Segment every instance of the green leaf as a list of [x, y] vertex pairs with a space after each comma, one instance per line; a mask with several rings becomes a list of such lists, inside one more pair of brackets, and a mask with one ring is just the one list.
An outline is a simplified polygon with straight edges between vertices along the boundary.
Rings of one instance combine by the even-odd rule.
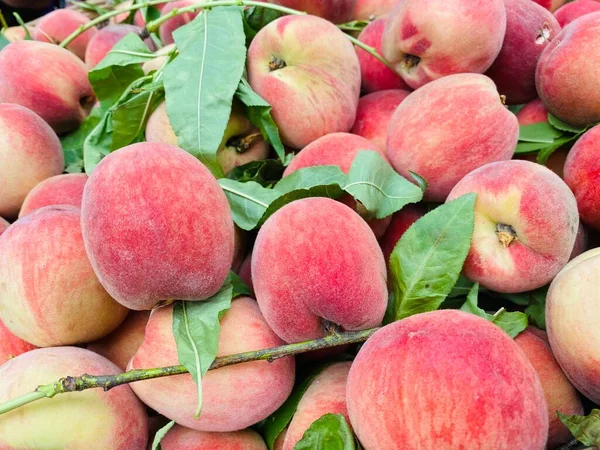
[[223, 178], [218, 180], [221, 187], [224, 191], [229, 203], [232, 213], [234, 222], [242, 229], [248, 231], [255, 228], [265, 213], [270, 204], [281, 195], [281, 193], [264, 187], [255, 182], [249, 182], [243, 183], [233, 180]]
[[570, 135], [559, 138], [552, 145], [542, 148], [539, 152], [536, 160], [539, 164], [543, 164], [545, 165], [551, 155], [558, 149], [571, 141], [576, 140], [577, 136]]
[[1, 50], [5, 47], [10, 44], [10, 42], [1, 32], [0, 35], [0, 50]]
[[568, 415], [557, 411], [558, 416], [563, 424], [567, 427], [574, 437], [584, 445], [600, 447], [600, 409], [593, 409], [588, 416], [572, 415]]
[[343, 190], [349, 193], [365, 207], [369, 217], [384, 218], [399, 210], [407, 204], [420, 201], [423, 196], [423, 192], [420, 188], [399, 175], [380, 154], [374, 151], [367, 151], [363, 150], [358, 153], [353, 162], [348, 175], [347, 183]]
[[529, 320], [539, 328], [545, 330], [546, 328], [545, 312], [546, 308], [546, 299], [548, 290], [548, 286], [544, 287], [531, 292], [530, 295], [529, 305], [524, 312], [528, 316]]
[[170, 422], [165, 425], [165, 426], [158, 430], [153, 440], [151, 450], [161, 450], [160, 442], [165, 436], [171, 428], [175, 425], [175, 421], [170, 421]]
[[254, 92], [245, 78], [242, 78], [239, 82], [235, 95], [245, 106], [247, 116], [251, 123], [258, 128], [266, 141], [271, 144], [281, 161], [285, 161], [285, 149], [280, 139], [279, 130], [272, 117], [271, 113], [272, 107], [264, 99]]
[[312, 423], [299, 442], [294, 446], [294, 450], [356, 450], [354, 436], [346, 420], [342, 414], [326, 414]]
[[280, 180], [284, 171], [284, 167], [281, 161], [273, 159], [266, 160], [254, 161], [235, 168], [229, 173], [228, 178], [241, 182], [254, 181], [265, 187], [268, 187], [273, 185]]
[[561, 131], [579, 134], [583, 132], [588, 127], [576, 127], [568, 124], [562, 121], [556, 117], [549, 113], [548, 114], [548, 123], [553, 127]]
[[314, 166], [299, 169], [284, 178], [275, 185], [274, 189], [282, 193], [286, 193], [302, 189], [309, 189], [319, 186], [337, 185], [341, 189], [346, 183], [346, 176], [338, 166]]
[[479, 283], [475, 283], [472, 287], [467, 295], [466, 301], [460, 309], [462, 311], [466, 312], [488, 319], [488, 315], [483, 309], [479, 308], [478, 303]]
[[198, 404], [196, 412], [196, 417], [200, 416], [202, 404], [202, 377], [207, 371], [217, 355], [220, 327], [220, 320], [231, 305], [233, 289], [231, 285], [224, 285], [215, 295], [208, 299], [201, 301], [180, 301], [175, 303], [173, 314], [173, 330], [178, 352], [179, 363], [185, 366], [196, 383], [198, 391]]
[[397, 244], [390, 258], [390, 269], [394, 290], [395, 304], [391, 307], [392, 317], [388, 316], [386, 320], [398, 320], [418, 313], [436, 310], [451, 291], [458, 278], [469, 250], [474, 227], [474, 209], [476, 194], [472, 193], [460, 197], [433, 210], [415, 222], [405, 233]]
[[78, 129], [60, 138], [63, 150], [65, 161], [65, 171], [69, 173], [78, 173], [83, 171], [84, 162], [83, 155], [84, 143], [87, 137], [99, 123], [103, 115], [101, 109], [97, 107], [92, 110], [90, 114], [82, 123]]
[[361, 32], [365, 27], [369, 25], [370, 21], [358, 20], [355, 20], [341, 24], [338, 24], [337, 27], [342, 30], [345, 31]]
[[526, 104], [522, 104], [518, 105], [508, 105], [507, 108], [510, 111], [514, 114], [516, 115], [525, 105]]
[[252, 296], [253, 292], [239, 276], [239, 275], [232, 271], [230, 271], [225, 283], [227, 284], [231, 284], [233, 290], [232, 293], [232, 298], [235, 298], [239, 296]]
[[230, 116], [233, 97], [243, 73], [246, 55], [245, 37], [243, 29], [241, 9], [237, 7], [221, 7], [206, 11], [202, 11], [193, 21], [174, 32], [174, 39], [180, 55], [164, 68], [164, 79], [168, 117], [178, 139], [179, 146], [197, 157], [219, 178], [224, 173], [217, 159], [217, 153]]
[[458, 279], [451, 291], [446, 298], [451, 298], [462, 297], [467, 296], [473, 287], [474, 283], [462, 275], [459, 275]]
[[243, 13], [244, 25], [245, 34], [246, 34], [247, 43], [250, 43], [251, 41], [260, 30], [271, 22], [284, 15], [284, 13], [272, 9], [254, 6], [252, 6], [245, 9]]
[[314, 370], [301, 382], [296, 384], [292, 392], [285, 402], [270, 416], [263, 422], [261, 430], [269, 449], [273, 450], [275, 440], [291, 421], [297, 409], [297, 407], [304, 394], [316, 376], [318, 376], [328, 365], [326, 364]]
[[90, 175], [99, 162], [110, 153], [110, 149], [112, 142], [112, 111], [105, 112], [99, 123], [95, 127], [86, 138], [83, 145], [83, 155], [85, 172]]
[[548, 147], [548, 143], [542, 143], [536, 142], [538, 143], [528, 142], [518, 142], [515, 150], [515, 154], [531, 153], [539, 151], [541, 149]]
[[521, 125], [519, 129], [519, 141], [524, 142], [542, 143], [551, 144], [559, 137], [563, 134], [560, 130], [556, 129], [547, 122], [541, 122], [539, 123], [525, 125]]

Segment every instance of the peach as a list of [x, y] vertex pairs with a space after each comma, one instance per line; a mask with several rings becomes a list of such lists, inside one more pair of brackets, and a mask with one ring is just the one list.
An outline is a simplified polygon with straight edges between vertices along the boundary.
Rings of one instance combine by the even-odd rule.
[[384, 258], [372, 231], [360, 216], [350, 208], [332, 199], [315, 197], [298, 200], [284, 206], [271, 216], [260, 229], [254, 246], [251, 266], [254, 289], [259, 306], [267, 322], [279, 337], [288, 343], [323, 337], [332, 324], [346, 330], [361, 330], [380, 325], [387, 303], [386, 270]]
[[[59, 44], [80, 27], [88, 24], [90, 20], [85, 14], [73, 9], [57, 9], [42, 17], [37, 24], [33, 36], [36, 41]], [[78, 57], [83, 60], [85, 56], [88, 44], [98, 31], [94, 26], [80, 35], [67, 46], [67, 49], [74, 53]]]
[[0, 235], [2, 235], [10, 225], [10, 223], [1, 217], [0, 218]]
[[360, 66], [353, 46], [337, 27], [324, 19], [312, 16], [284, 16], [274, 21], [259, 31], [249, 47], [247, 68], [250, 83], [253, 89], [272, 106], [272, 115], [278, 126], [284, 144], [295, 149], [300, 149], [326, 134], [349, 131], [355, 120], [361, 84]]
[[285, 429], [281, 431], [274, 443], [273, 446], [273, 450], [283, 450], [283, 447], [285, 440], [287, 432], [287, 428], [285, 428]]
[[354, 430], [365, 449], [396, 450], [400, 442], [404, 450], [477, 449], [512, 450], [517, 449], [544, 450], [547, 438], [548, 422], [547, 407], [539, 377], [523, 352], [504, 331], [481, 317], [455, 310], [441, 310], [415, 315], [388, 325], [374, 334], [362, 347], [353, 363], [348, 376], [346, 398], [349, 417]]
[[308, 14], [320, 17], [337, 24], [343, 23], [351, 20], [353, 10], [356, 0], [329, 0], [325, 1], [321, 0], [266, 0], [267, 3], [276, 4], [301, 11], [307, 12]]
[[245, 430], [225, 433], [207, 432], [199, 431], [186, 428], [176, 424], [165, 436], [161, 442], [161, 446], [162, 450], [267, 450], [267, 446], [261, 436], [253, 430]]
[[[239, 102], [234, 101], [231, 114], [219, 148], [217, 152], [217, 160], [221, 166], [225, 175], [229, 174], [235, 167], [254, 161], [267, 159], [271, 148], [263, 138], [259, 130], [245, 117], [243, 106]], [[177, 145], [178, 140], [171, 126], [167, 113], [166, 102], [162, 102], [149, 117], [146, 128], [146, 138], [147, 142], [153, 142]]]
[[410, 92], [405, 90], [387, 90], [371, 93], [360, 98], [357, 110], [356, 120], [350, 132], [368, 139], [379, 148], [381, 152], [385, 153], [387, 136], [388, 123], [398, 105], [408, 96]]
[[519, 125], [527, 125], [539, 123], [543, 122], [547, 122], [548, 118], [548, 112], [540, 98], [537, 98], [527, 103], [516, 115], [519, 123]]
[[81, 234], [79, 209], [71, 206], [49, 206], [18, 220], [0, 237], [0, 316], [11, 332], [21, 339], [40, 347], [84, 343], [103, 337], [115, 329], [125, 318], [127, 310], [112, 299], [102, 287], [94, 273], [86, 255]]
[[549, 283], [568, 261], [574, 247], [579, 221], [575, 198], [563, 180], [544, 166], [527, 161], [512, 160], [488, 164], [470, 173], [459, 182], [448, 197], [448, 202], [467, 193], [476, 193], [475, 216], [475, 226], [470, 250], [463, 268], [464, 276], [496, 292], [515, 293], [533, 290]]
[[29, 192], [24, 201], [18, 216], [22, 217], [36, 210], [46, 206], [57, 205], [71, 205], [80, 208], [85, 184], [88, 178], [86, 174], [76, 173], [78, 174], [66, 174], [53, 176], [43, 181], [37, 185]]
[[[193, 21], [200, 11], [200, 8], [194, 12], [189, 12], [182, 14], [180, 14], [162, 23], [159, 28], [159, 35], [163, 43], [166, 45], [174, 43], [173, 32], [177, 29]], [[174, 9], [178, 9], [195, 4], [194, 0], [180, 0], [166, 4], [161, 10], [161, 15], [165, 15]]]
[[588, 249], [589, 242], [588, 231], [584, 225], [580, 221], [579, 225], [574, 246], [569, 259], [571, 260], [583, 253]]
[[535, 73], [538, 60], [543, 50], [556, 36], [560, 32], [561, 28], [554, 16], [550, 12], [531, 0], [504, 0], [506, 11], [507, 21], [506, 32], [500, 53], [486, 73], [495, 83], [499, 92], [506, 97], [507, 104], [521, 104], [534, 99], [537, 95], [535, 81]]
[[552, 12], [556, 11], [560, 7], [565, 4], [566, 0], [531, 0], [548, 10]]
[[410, 87], [416, 89], [431, 81], [447, 75], [466, 72], [483, 73], [491, 66], [501, 49], [506, 27], [506, 13], [503, 0], [399, 0], [394, 9], [389, 15], [383, 36], [382, 53]]
[[156, 57], [153, 59], [145, 62], [142, 66], [144, 73], [147, 74], [154, 70], [159, 70], [168, 59], [171, 52], [176, 48], [175, 44], [169, 44], [156, 51]]
[[[362, 86], [363, 91], [367, 93], [391, 89], [410, 89], [401, 77], [380, 61], [359, 47], [356, 47], [356, 52], [359, 60], [361, 72]], [[367, 45], [376, 49], [379, 54], [382, 54], [382, 37], [386, 23], [386, 19], [376, 19], [364, 28], [358, 38], [362, 42]]]
[[549, 112], [561, 120], [575, 126], [585, 126], [600, 121], [600, 89], [598, 89], [600, 77], [600, 66], [594, 63], [600, 48], [600, 12], [585, 15], [570, 23], [546, 46], [539, 59], [536, 71], [536, 83], [538, 94]]
[[[148, 437], [148, 421], [144, 408], [126, 384], [105, 392], [101, 389], [96, 389], [62, 394], [50, 399], [44, 399], [4, 414], [0, 423], [0, 449], [84, 449], [145, 450]], [[119, 369], [106, 359], [87, 350], [73, 347], [60, 347], [33, 350], [19, 356], [0, 366], [0, 378], [4, 386], [0, 391], [0, 403], [4, 402], [33, 391], [40, 385], [51, 383], [67, 375], [80, 376], [84, 374], [107, 375], [120, 373]]]
[[17, 337], [5, 326], [0, 319], [0, 366], [13, 358], [36, 348], [35, 346]]
[[[104, 59], [116, 44], [127, 35], [133, 33], [140, 35], [143, 30], [139, 27], [134, 25], [124, 24], [118, 24], [116, 25], [110, 25], [103, 28], [90, 40], [86, 50], [84, 59], [87, 65], [90, 69], [95, 67], [100, 61]], [[157, 50], [151, 38], [147, 38], [144, 42], [146, 43], [150, 50]]]
[[[195, 385], [191, 375], [187, 374], [138, 382], [130, 385], [141, 400], [154, 410], [184, 426], [198, 431], [225, 432], [241, 430], [264, 419], [275, 411], [284, 402], [291, 391], [294, 383], [294, 357], [285, 357], [274, 362], [258, 361], [223, 367], [206, 373], [202, 380], [203, 392], [203, 405], [200, 419], [194, 417], [197, 402]], [[221, 320], [218, 356], [233, 354], [280, 346], [284, 343], [271, 330], [262, 316], [255, 301], [247, 297], [237, 297]], [[128, 369], [135, 369], [176, 365], [179, 359], [173, 332], [173, 305], [156, 309], [152, 312], [146, 330], [144, 341], [129, 364]]]
[[244, 260], [246, 253], [246, 242], [247, 240], [245, 231], [235, 225], [234, 228], [234, 246], [233, 259], [232, 263], [231, 268], [234, 272], [238, 271]]
[[0, 167], [0, 215], [9, 218], [16, 217], [28, 193], [39, 183], [48, 178], [62, 173], [64, 166], [63, 150], [60, 141], [54, 132], [44, 120], [32, 111], [19, 105], [7, 103], [0, 103], [0, 159], [2, 163]]
[[[26, 35], [25, 28], [19, 25], [20, 26], [15, 26], [9, 27], [1, 31], [1, 33], [8, 41], [13, 42], [26, 39]], [[34, 32], [34, 28], [30, 26], [26, 26], [32, 36]]]
[[600, 11], [600, 3], [593, 0], [576, 0], [563, 5], [554, 12], [554, 15], [561, 27], [564, 27], [576, 19], [587, 14]]
[[99, 354], [111, 361], [123, 371], [125, 371], [128, 363], [135, 354], [141, 345], [144, 339], [145, 329], [150, 315], [150, 311], [131, 311], [125, 320], [115, 331], [104, 337], [87, 345], [87, 349]]
[[355, 20], [371, 21], [379, 17], [384, 17], [388, 15], [396, 4], [398, 0], [356, 0], [356, 1], [352, 15], [352, 19]]
[[297, 442], [301, 440], [306, 430], [317, 420], [326, 414], [342, 414], [348, 419], [346, 404], [346, 384], [351, 362], [341, 362], [329, 365], [320, 373], [314, 379], [304, 394], [288, 427], [283, 445], [283, 450], [293, 450]]
[[237, 272], [239, 276], [250, 289], [251, 291], [255, 291], [254, 290], [251, 272], [251, 268], [252, 252], [250, 252], [245, 258], [242, 263]]
[[87, 115], [95, 102], [95, 97], [87, 76], [87, 69], [84, 63], [67, 50], [51, 44], [33, 41], [18, 41], [8, 45], [0, 51], [0, 103], [14, 103], [27, 107], [36, 113], [52, 127], [56, 133], [62, 134], [76, 129]]
[[388, 124], [387, 155], [396, 171], [410, 180], [410, 170], [421, 176], [429, 183], [424, 198], [429, 201], [442, 202], [457, 183], [472, 170], [494, 161], [508, 160], [512, 157], [517, 144], [519, 129], [515, 115], [508, 111], [502, 103], [494, 84], [488, 77], [478, 74], [455, 74], [434, 81], [407, 96], [397, 108]]
[[564, 178], [567, 184], [575, 195], [580, 216], [583, 222], [596, 230], [600, 230], [600, 188], [597, 183], [600, 181], [600, 163], [598, 160], [598, 151], [600, 151], [600, 146], [597, 141], [600, 134], [600, 126], [595, 126], [578, 139], [571, 149], [566, 159], [564, 170]]
[[380, 240], [380, 244], [385, 258], [386, 264], [389, 264], [390, 255], [391, 255], [396, 245], [402, 236], [408, 229], [415, 222], [426, 214], [426, 208], [422, 205], [416, 204], [410, 204], [405, 206], [399, 211], [393, 214], [392, 219], [384, 235]]
[[516, 337], [515, 341], [523, 351], [535, 369], [540, 379], [548, 406], [549, 426], [548, 448], [552, 449], [568, 442], [571, 437], [569, 430], [562, 424], [556, 412], [559, 411], [565, 414], [571, 415], [575, 414], [579, 415], [583, 414], [583, 407], [577, 392], [565, 376], [553, 355], [549, 343], [544, 338], [538, 337], [537, 333], [545, 333], [541, 330], [529, 331], [534, 327], [529, 327]]
[[146, 310], [173, 299], [190, 300], [203, 300], [215, 294], [225, 281], [232, 263], [234, 243], [234, 226], [228, 202], [216, 179], [201, 162], [180, 148], [164, 144], [138, 143], [115, 151], [102, 160], [92, 173], [85, 187], [82, 204], [82, 229], [85, 247], [93, 268], [102, 284], [117, 301], [133, 310]]

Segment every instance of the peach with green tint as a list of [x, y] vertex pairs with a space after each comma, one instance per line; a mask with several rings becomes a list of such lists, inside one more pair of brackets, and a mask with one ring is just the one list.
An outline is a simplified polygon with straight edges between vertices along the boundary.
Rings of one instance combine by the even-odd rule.
[[250, 429], [240, 431], [219, 433], [217, 432], [206, 432], [194, 430], [177, 425], [175, 425], [165, 436], [160, 443], [162, 450], [268, 450], [264, 441], [258, 433]]

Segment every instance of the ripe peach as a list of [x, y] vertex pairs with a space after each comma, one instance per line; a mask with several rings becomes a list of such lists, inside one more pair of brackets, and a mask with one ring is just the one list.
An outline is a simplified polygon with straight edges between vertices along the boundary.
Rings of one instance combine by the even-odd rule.
[[365, 449], [396, 450], [399, 442], [405, 450], [468, 449], [489, 449], [492, 442], [494, 450], [534, 449], [543, 450], [547, 441], [548, 419], [547, 406], [540, 380], [525, 355], [506, 333], [485, 319], [456, 310], [442, 310], [415, 315], [391, 324], [376, 332], [362, 347], [353, 363], [348, 377], [346, 398], [350, 421], [356, 433]]
[[541, 330], [530, 331], [533, 327], [529, 327], [516, 337], [515, 341], [524, 352], [536, 371], [540, 379], [548, 406], [549, 428], [548, 448], [553, 449], [569, 441], [571, 437], [569, 430], [562, 424], [556, 412], [572, 415], [575, 414], [579, 415], [583, 414], [583, 407], [577, 392], [565, 376], [553, 355], [549, 343], [536, 333], [545, 333]]
[[[97, 389], [62, 394], [54, 398], [41, 400], [4, 414], [0, 423], [0, 449], [80, 449], [145, 450], [148, 437], [148, 420], [144, 409], [128, 385], [122, 385], [107, 392]], [[80, 376], [84, 374], [107, 375], [120, 373], [118, 367], [99, 355], [84, 349], [73, 347], [59, 347], [33, 350], [17, 357], [0, 366], [0, 378], [4, 385], [0, 392], [0, 404], [33, 391], [38, 385], [52, 383], [65, 375]]]
[[433, 80], [447, 75], [466, 72], [483, 73], [488, 69], [500, 52], [506, 28], [506, 12], [503, 0], [404, 0], [398, 2], [388, 18], [382, 41], [383, 54], [411, 88], [416, 89]]
[[580, 222], [574, 246], [571, 254], [569, 260], [571, 260], [583, 253], [588, 249], [589, 242], [588, 231], [581, 221]]
[[62, 147], [58, 138], [48, 124], [32, 111], [19, 105], [7, 103], [0, 103], [0, 159], [2, 163], [0, 167], [0, 215], [9, 218], [16, 217], [28, 193], [40, 182], [63, 172], [64, 162]]
[[[9, 27], [1, 31], [1, 33], [8, 41], [13, 42], [26, 39], [26, 35], [25, 28], [19, 25], [20, 26], [15, 26]], [[31, 36], [34, 34], [34, 27], [26, 26]]]
[[535, 73], [538, 60], [543, 50], [556, 36], [560, 32], [561, 28], [554, 16], [550, 12], [531, 0], [504, 0], [507, 18], [506, 32], [500, 53], [486, 73], [495, 83], [499, 92], [505, 96], [507, 104], [521, 104], [534, 99], [537, 95], [535, 81]]
[[251, 272], [251, 268], [252, 252], [250, 252], [245, 258], [237, 272], [240, 277], [251, 290], [254, 291], [253, 283], [252, 278]]
[[37, 346], [68, 345], [87, 342], [103, 337], [115, 329], [125, 318], [127, 310], [112, 299], [100, 285], [86, 256], [81, 234], [79, 209], [71, 206], [49, 206], [18, 220], [0, 237], [0, 315], [6, 326], [18, 337]]
[[122, 370], [125, 371], [128, 363], [135, 354], [141, 345], [144, 339], [145, 329], [150, 315], [150, 311], [132, 311], [128, 315], [124, 322], [114, 331], [108, 335], [87, 345], [87, 349], [99, 354], [108, 359]]
[[299, 150], [325, 134], [349, 131], [355, 119], [361, 84], [360, 67], [355, 50], [342, 31], [326, 20], [313, 16], [284, 16], [272, 22], [261, 30], [252, 41], [248, 53], [248, 76], [252, 88], [272, 106], [272, 115], [279, 128], [283, 144]]
[[10, 225], [10, 223], [1, 217], [0, 218], [0, 235], [2, 235]]
[[579, 221], [575, 198], [565, 183], [554, 173], [544, 166], [527, 161], [512, 160], [488, 164], [468, 174], [457, 184], [448, 197], [448, 202], [467, 193], [476, 193], [475, 216], [475, 226], [470, 250], [463, 269], [464, 276], [496, 292], [515, 293], [536, 289], [550, 282], [568, 261], [575, 242]]
[[587, 14], [600, 11], [600, 3], [593, 0], [576, 0], [563, 5], [554, 12], [554, 15], [561, 27], [564, 27], [576, 19]]
[[161, 442], [161, 446], [162, 450], [267, 450], [267, 447], [260, 435], [254, 431], [250, 429], [239, 431], [223, 433], [199, 431], [183, 427], [179, 425], [175, 425], [165, 436]]
[[426, 208], [422, 205], [416, 204], [410, 204], [405, 206], [399, 211], [393, 214], [392, 219], [383, 237], [381, 238], [380, 243], [385, 259], [386, 265], [389, 264], [390, 256], [399, 240], [411, 225], [426, 214]]
[[234, 272], [237, 272], [242, 264], [246, 254], [246, 245], [247, 239], [245, 231], [240, 228], [236, 225], [234, 225], [234, 247], [233, 258], [231, 268]]
[[[252, 278], [257, 301], [266, 320], [277, 335], [287, 342], [298, 342], [324, 336], [331, 323], [347, 330], [361, 330], [381, 324], [387, 303], [386, 268], [383, 256], [373, 233], [356, 212], [339, 202], [326, 198], [306, 198], [287, 204], [270, 217], [259, 231], [253, 250], [252, 263]], [[311, 243], [310, 249], [306, 245], [307, 241]]]
[[429, 185], [425, 195], [427, 201], [443, 202], [454, 186], [469, 172], [490, 162], [511, 159], [516, 147], [519, 130], [517, 119], [502, 103], [494, 84], [488, 77], [478, 74], [457, 74], [441, 78], [408, 95], [397, 108], [388, 124], [387, 155], [396, 171], [410, 180], [410, 170], [425, 178]]
[[[84, 61], [90, 69], [95, 67], [100, 61], [104, 59], [116, 44], [123, 38], [129, 34], [134, 33], [139, 35], [143, 30], [139, 27], [134, 25], [124, 24], [118, 24], [116, 25], [110, 25], [103, 28], [91, 39], [86, 49]], [[152, 39], [148, 38], [144, 41], [151, 51], [156, 49]]]
[[[395, 72], [364, 50], [356, 46], [356, 52], [359, 60], [361, 72], [362, 86], [363, 91], [367, 93], [391, 89], [410, 89], [404, 80]], [[383, 19], [377, 19], [365, 27], [358, 37], [360, 41], [376, 49], [380, 55], [382, 52], [382, 37], [387, 20]]]
[[90, 176], [84, 190], [82, 206], [82, 229], [85, 247], [93, 268], [102, 284], [117, 301], [133, 310], [146, 310], [171, 299], [202, 300], [214, 295], [224, 282], [232, 263], [234, 240], [234, 228], [228, 202], [216, 180], [206, 167], [190, 154], [177, 147], [164, 144], [141, 143], [131, 145], [112, 153], [102, 160]]
[[536, 71], [536, 83], [538, 94], [550, 113], [563, 121], [575, 126], [585, 126], [600, 121], [600, 89], [598, 89], [600, 77], [600, 66], [594, 63], [595, 59], [592, 55], [596, 55], [600, 48], [600, 11], [582, 16], [568, 25], [546, 46], [539, 59]]
[[27, 107], [36, 113], [43, 119], [59, 134], [66, 133], [77, 128], [89, 112], [96, 100], [87, 76], [87, 69], [84, 63], [67, 50], [51, 44], [33, 41], [19, 41], [10, 44], [0, 51], [0, 103], [14, 103]]
[[351, 362], [341, 362], [329, 365], [318, 375], [314, 379], [304, 394], [288, 427], [282, 450], [293, 450], [295, 446], [314, 421], [326, 414], [342, 414], [348, 419], [346, 404], [346, 384]]
[[388, 15], [396, 4], [398, 0], [357, 0], [352, 14], [352, 20], [361, 20], [368, 21], [373, 20], [379, 17], [384, 17]]
[[[225, 432], [241, 430], [269, 416], [282, 404], [290, 393], [294, 383], [294, 357], [285, 357], [274, 362], [258, 361], [229, 366], [210, 371], [202, 378], [203, 394], [202, 414], [198, 420], [194, 418], [197, 399], [194, 393], [196, 389], [192, 376], [188, 374], [137, 382], [130, 385], [134, 391], [147, 405], [163, 415], [186, 427], [201, 431], [214, 431]], [[222, 319], [217, 356], [221, 356], [279, 346], [284, 344], [271, 330], [262, 316], [255, 301], [247, 297], [237, 297]], [[156, 309], [152, 312], [146, 330], [144, 341], [127, 368], [132, 369], [177, 365], [178, 357], [173, 331], [173, 305]]]
[[411, 92], [404, 90], [388, 90], [371, 93], [360, 98], [356, 116], [356, 120], [350, 132], [370, 140], [374, 144], [384, 153], [386, 149], [386, 142], [387, 138], [388, 124], [393, 114], [397, 107]]
[[0, 319], [0, 366], [11, 359], [19, 355], [27, 352], [36, 348], [35, 346], [17, 337], [5, 326]]
[[548, 292], [546, 307], [546, 322], [549, 340], [555, 357], [566, 375], [577, 390], [596, 403], [600, 402], [600, 366], [599, 362], [600, 346], [600, 336], [597, 325], [600, 314], [596, 292], [596, 281], [600, 275], [600, 249], [596, 248], [586, 252], [569, 262], [553, 281]]
[[143, 63], [142, 68], [145, 74], [147, 74], [154, 70], [160, 69], [167, 60], [169, 58], [169, 54], [176, 48], [175, 44], [169, 44], [156, 51], [156, 56], [154, 59], [147, 61]]
[[46, 206], [55, 205], [71, 205], [80, 208], [85, 184], [88, 178], [86, 174], [77, 173], [79, 174], [66, 174], [53, 176], [43, 181], [37, 185], [29, 192], [24, 201], [18, 216], [23, 217], [33, 211]]
[[347, 22], [352, 19], [352, 13], [356, 0], [329, 0], [325, 1], [321, 0], [266, 0], [267, 3], [278, 4], [290, 8], [306, 12], [311, 15], [318, 16], [336, 24]]
[[[180, 14], [162, 23], [159, 28], [159, 35], [163, 43], [168, 45], [174, 43], [173, 32], [177, 29], [193, 21], [200, 11], [200, 8], [194, 12], [189, 12], [182, 14]], [[161, 15], [165, 15], [174, 9], [177, 9], [189, 6], [195, 3], [193, 0], [179, 0], [166, 4], [161, 10]]]
[[540, 98], [537, 98], [527, 103], [516, 115], [519, 123], [519, 125], [527, 125], [534, 124], [542, 122], [547, 122], [548, 118], [548, 112]]
[[564, 178], [567, 184], [575, 195], [580, 216], [583, 222], [596, 230], [600, 230], [600, 187], [597, 185], [600, 180], [600, 163], [598, 160], [598, 153], [600, 146], [597, 141], [600, 134], [600, 126], [595, 126], [584, 134], [574, 145], [571, 149], [567, 157], [564, 168]]
[[[36, 41], [59, 44], [80, 27], [89, 23], [90, 19], [84, 14], [76, 10], [70, 9], [57, 9], [42, 17], [36, 25], [33, 36]], [[83, 61], [85, 57], [87, 46], [98, 31], [94, 26], [80, 35], [66, 47]]]
[[553, 12], [555, 11], [563, 5], [565, 4], [566, 0], [531, 0], [538, 4], [550, 11]]

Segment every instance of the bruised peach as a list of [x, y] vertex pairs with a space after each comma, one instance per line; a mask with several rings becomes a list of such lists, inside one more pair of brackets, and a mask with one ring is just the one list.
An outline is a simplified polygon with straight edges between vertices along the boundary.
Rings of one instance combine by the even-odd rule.
[[84, 187], [88, 177], [84, 174], [64, 174], [48, 178], [37, 185], [29, 193], [25, 199], [18, 216], [22, 217], [36, 210], [46, 206], [57, 205], [71, 205], [80, 208], [83, 194]]

